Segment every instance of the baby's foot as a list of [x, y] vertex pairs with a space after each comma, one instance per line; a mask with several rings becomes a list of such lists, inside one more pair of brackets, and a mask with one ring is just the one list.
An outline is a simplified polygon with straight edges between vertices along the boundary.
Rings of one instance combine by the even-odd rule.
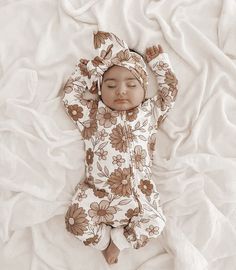
[[112, 240], [111, 241], [108, 247], [103, 251], [102, 252], [108, 264], [113, 264], [118, 262], [118, 258], [120, 251], [118, 247], [114, 244]]

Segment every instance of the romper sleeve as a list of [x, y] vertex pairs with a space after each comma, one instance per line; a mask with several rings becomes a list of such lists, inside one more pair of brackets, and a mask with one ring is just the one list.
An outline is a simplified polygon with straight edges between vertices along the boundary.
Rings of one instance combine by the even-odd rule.
[[158, 56], [149, 62], [150, 67], [156, 76], [157, 83], [159, 88], [156, 95], [152, 98], [150, 100], [153, 111], [153, 114], [156, 120], [155, 128], [159, 128], [160, 125], [166, 117], [168, 113], [173, 106], [175, 102], [178, 91], [178, 80], [177, 80], [172, 67], [167, 53], [160, 53]]
[[95, 75], [94, 77], [95, 70], [91, 62], [85, 59], [80, 59], [79, 63], [76, 66], [75, 70], [68, 79], [63, 89], [62, 101], [66, 111], [72, 120], [78, 127], [82, 132], [86, 126], [93, 118], [93, 117], [97, 107], [97, 100], [89, 99], [85, 99], [84, 94], [89, 91], [92, 95], [97, 93], [97, 83]]

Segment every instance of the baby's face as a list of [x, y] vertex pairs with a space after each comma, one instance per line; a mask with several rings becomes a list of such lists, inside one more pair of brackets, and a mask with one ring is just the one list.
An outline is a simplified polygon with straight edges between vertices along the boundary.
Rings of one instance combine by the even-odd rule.
[[143, 101], [145, 92], [138, 80], [136, 78], [127, 68], [119, 66], [113, 66], [104, 73], [103, 78], [101, 90], [101, 96], [104, 103], [110, 108], [114, 110], [120, 111], [125, 110], [129, 110], [138, 106]]

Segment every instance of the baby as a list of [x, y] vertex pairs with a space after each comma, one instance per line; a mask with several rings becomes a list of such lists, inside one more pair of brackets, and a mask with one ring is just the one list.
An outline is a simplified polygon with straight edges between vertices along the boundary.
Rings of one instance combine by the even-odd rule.
[[[155, 136], [158, 128], [175, 102], [177, 91], [177, 81], [168, 59], [168, 55], [164, 53], [160, 45], [147, 48], [145, 54], [145, 58], [157, 78], [159, 89], [157, 95], [152, 98], [145, 99], [148, 84], [146, 66], [143, 57], [129, 49], [125, 42], [113, 34], [100, 31], [94, 34], [94, 46], [98, 54], [93, 60], [81, 59], [75, 70], [64, 87], [63, 103], [69, 115], [79, 129], [85, 142], [86, 162], [86, 178], [77, 185], [75, 194], [66, 214], [65, 220], [67, 230], [73, 234], [85, 244], [101, 250], [107, 262], [111, 264], [118, 262], [119, 251], [129, 247], [137, 249], [146, 245], [149, 239], [158, 237], [164, 228], [166, 220], [159, 203], [159, 194], [152, 179], [151, 167], [152, 163], [152, 156], [155, 145]], [[98, 94], [98, 98], [85, 98], [85, 92]]]

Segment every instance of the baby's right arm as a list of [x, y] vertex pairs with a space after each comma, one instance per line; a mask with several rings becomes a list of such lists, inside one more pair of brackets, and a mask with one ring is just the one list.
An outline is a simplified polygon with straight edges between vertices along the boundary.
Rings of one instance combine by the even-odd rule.
[[67, 81], [63, 89], [63, 97], [62, 95], [63, 104], [68, 114], [73, 121], [82, 131], [87, 124], [88, 127], [89, 119], [93, 117], [93, 112], [97, 107], [97, 101], [91, 99], [89, 100], [84, 98], [84, 94], [89, 91], [90, 93], [95, 94], [97, 90], [97, 86], [96, 81], [92, 80], [93, 74], [93, 70], [88, 67], [89, 61], [85, 59], [81, 59], [75, 70], [71, 75]]

